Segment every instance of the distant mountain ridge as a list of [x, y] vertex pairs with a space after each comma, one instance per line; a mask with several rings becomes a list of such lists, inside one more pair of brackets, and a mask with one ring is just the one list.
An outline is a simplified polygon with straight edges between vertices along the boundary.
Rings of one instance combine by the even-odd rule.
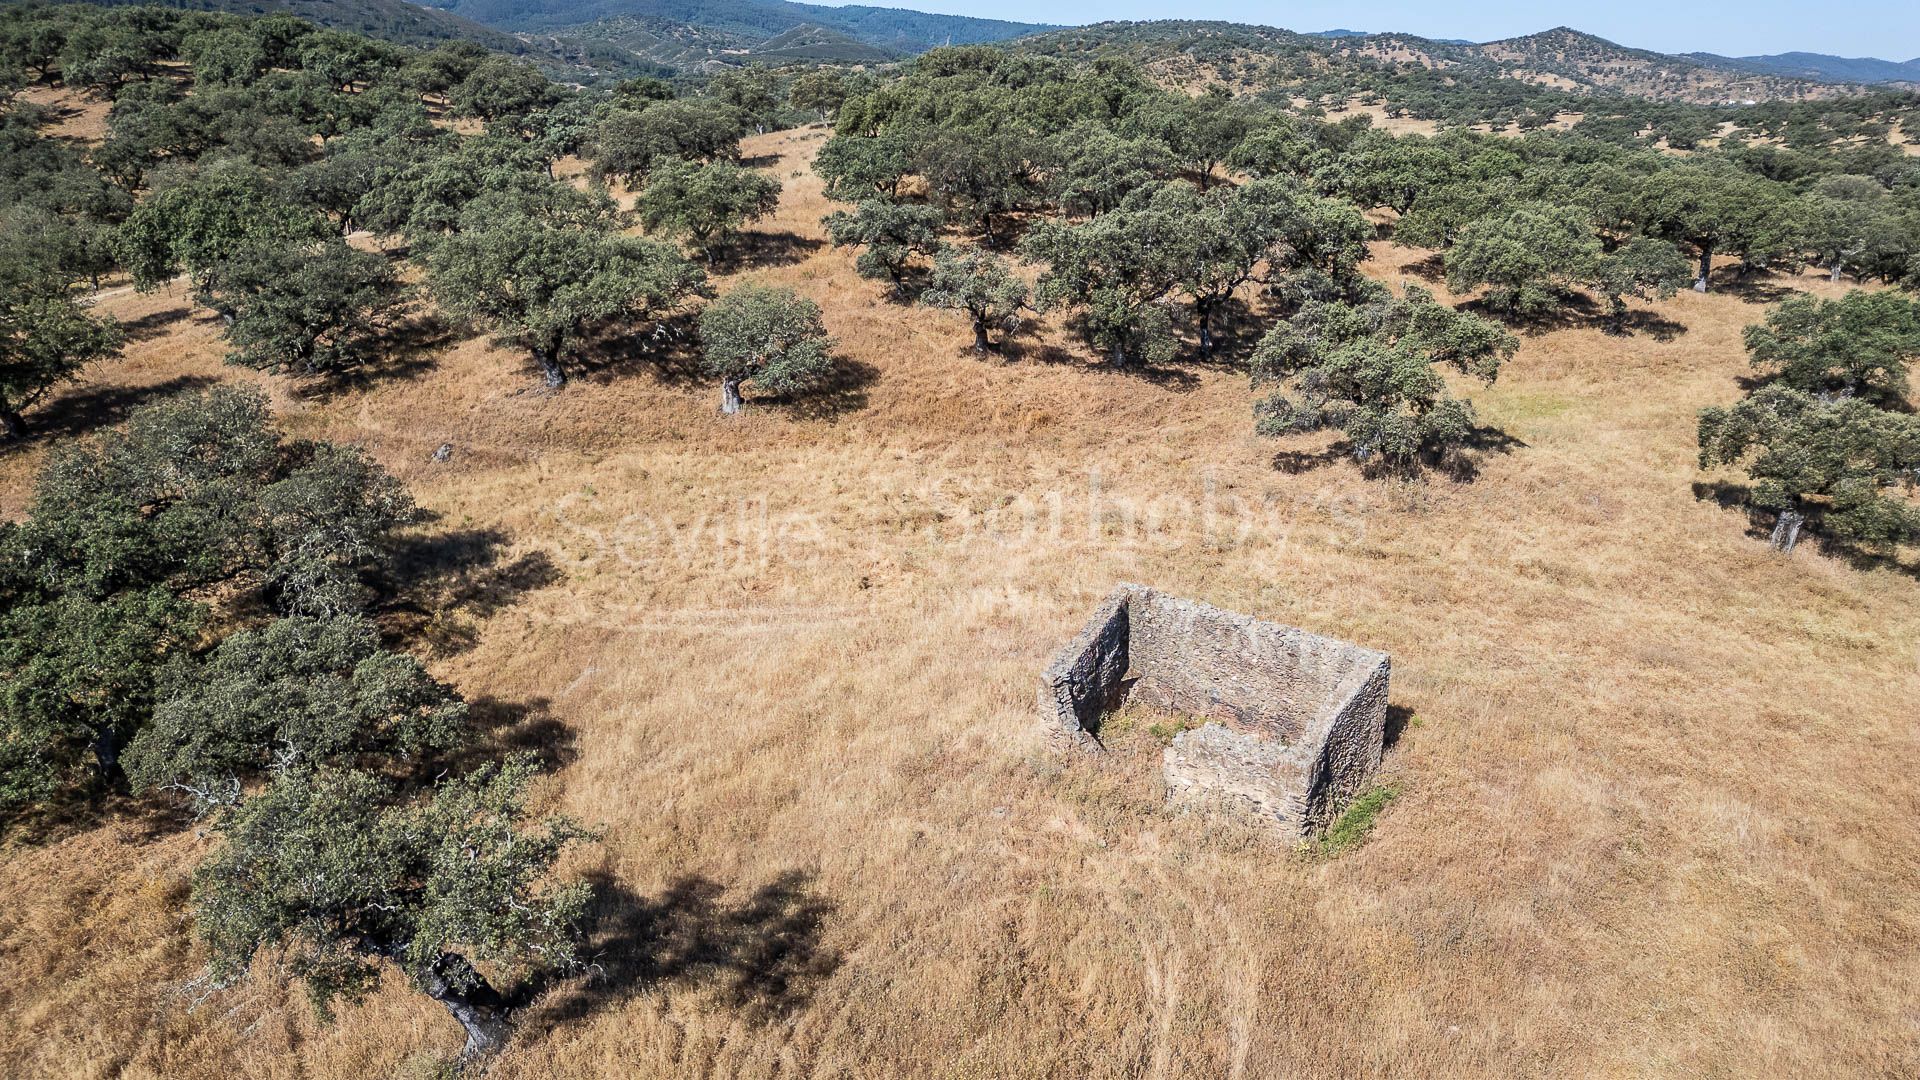
[[1761, 73], [1826, 82], [1873, 84], [1892, 83], [1920, 83], [1920, 58], [1899, 62], [1869, 57], [1853, 58], [1810, 52], [1793, 51], [1779, 54], [1733, 57], [1702, 52], [1688, 53], [1688, 57], [1713, 65]]

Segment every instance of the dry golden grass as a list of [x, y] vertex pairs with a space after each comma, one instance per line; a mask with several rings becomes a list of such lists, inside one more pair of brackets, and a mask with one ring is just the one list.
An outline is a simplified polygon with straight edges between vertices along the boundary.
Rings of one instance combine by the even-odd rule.
[[[292, 429], [362, 443], [442, 517], [430, 530], [497, 529], [564, 575], [501, 606], [455, 605], [439, 628], [473, 645], [430, 662], [471, 698], [531, 706], [570, 733], [547, 799], [606, 831], [580, 864], [652, 904], [690, 877], [725, 891], [658, 915], [652, 931], [608, 939], [608, 980], [540, 1007], [494, 1077], [702, 1076], [1914, 1075], [1920, 1063], [1920, 802], [1911, 773], [1920, 583], [1901, 570], [1859, 571], [1809, 548], [1773, 557], [1737, 513], [1693, 496], [1695, 411], [1738, 396], [1739, 330], [1764, 310], [1734, 295], [1685, 293], [1655, 310], [1686, 329], [1668, 341], [1571, 329], [1530, 336], [1496, 387], [1473, 391], [1484, 421], [1519, 441], [1470, 483], [1405, 487], [1366, 481], [1345, 463], [1287, 474], [1251, 428], [1244, 376], [1195, 366], [1159, 381], [1102, 371], [1053, 323], [1023, 340], [1012, 362], [973, 360], [959, 319], [888, 302], [825, 247], [738, 276], [787, 284], [820, 301], [846, 355], [872, 372], [829, 416], [756, 401], [736, 423], [716, 415], [716, 390], [617, 365], [545, 396], [519, 356], [467, 340], [408, 377], [320, 398], [262, 379]], [[1231, 825], [1161, 810], [1151, 745], [1100, 764], [1054, 757], [1038, 739], [1034, 674], [1115, 579], [1128, 579], [1392, 651], [1395, 705], [1417, 715], [1384, 766], [1401, 791], [1364, 847], [1320, 861]], [[27, 1077], [356, 1077], [416, 1074], [459, 1047], [456, 1025], [396, 982], [326, 1027], [269, 976], [199, 1001], [184, 882], [207, 840], [128, 818], [6, 853], [0, 889], [0, 1074]], [[68, 399], [190, 376], [227, 379], [215, 330], [176, 293], [110, 295], [103, 307], [148, 327], [123, 362], [96, 370]], [[750, 139], [788, 189], [765, 233], [817, 239], [827, 205], [805, 165], [822, 131]], [[734, 967], [617, 976], [716, 925], [763, 948], [714, 951]], [[749, 901], [782, 882], [819, 907], [818, 931], [769, 928]], [[6, 512], [18, 512], [39, 447], [1, 459]], [[1369, 271], [1394, 282], [1417, 254], [1381, 247]]]

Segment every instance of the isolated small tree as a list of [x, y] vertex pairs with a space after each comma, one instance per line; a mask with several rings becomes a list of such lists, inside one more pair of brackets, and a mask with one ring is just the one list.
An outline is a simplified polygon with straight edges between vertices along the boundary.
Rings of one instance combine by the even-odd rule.
[[424, 798], [402, 802], [384, 781], [369, 774], [330, 769], [285, 771], [267, 788], [218, 821], [224, 843], [194, 875], [195, 930], [208, 947], [212, 972], [226, 982], [239, 981], [263, 949], [285, 957], [281, 970], [301, 982], [323, 1016], [337, 1002], [355, 1002], [374, 989], [388, 965], [403, 973], [412, 987], [442, 1004], [467, 1033], [462, 1058], [470, 1061], [499, 1051], [511, 1036], [514, 1013], [547, 979], [574, 973], [584, 965], [579, 950], [591, 888], [583, 882], [556, 881], [554, 870], [564, 850], [591, 834], [566, 818], [529, 819], [525, 790], [536, 774], [531, 762], [516, 760], [441, 782]]
[[403, 311], [410, 294], [399, 281], [389, 260], [380, 254], [355, 250], [338, 238], [302, 246], [265, 245], [246, 248], [221, 267], [214, 293], [234, 318], [225, 331], [231, 346], [228, 362], [270, 372], [289, 370], [303, 375], [337, 371], [365, 362], [374, 355], [378, 334]]
[[826, 333], [817, 304], [786, 289], [743, 283], [703, 309], [700, 320], [704, 368], [721, 382], [723, 414], [737, 414], [742, 407], [741, 385], [749, 379], [766, 391], [781, 394], [803, 391], [821, 382], [831, 370], [834, 341]]
[[638, 207], [641, 221], [649, 232], [686, 238], [711, 261], [714, 248], [732, 237], [742, 226], [767, 215], [778, 206], [781, 182], [766, 173], [727, 162], [714, 162], [703, 165], [672, 161], [651, 170]]
[[453, 316], [479, 323], [503, 341], [527, 349], [541, 369], [547, 386], [556, 388], [566, 383], [568, 353], [608, 323], [667, 315], [704, 288], [704, 274], [669, 244], [586, 228], [553, 227], [526, 217], [513, 217], [478, 231], [464, 232], [433, 243], [426, 259], [432, 291], [441, 308]]
[[1473, 433], [1472, 403], [1450, 396], [1438, 367], [1449, 367], [1487, 383], [1493, 382], [1503, 361], [1516, 351], [1518, 342], [1496, 323], [1437, 304], [1426, 291], [1411, 287], [1406, 296], [1362, 305], [1310, 302], [1292, 319], [1269, 330], [1251, 357], [1255, 385], [1277, 384], [1280, 390], [1256, 404], [1257, 429], [1268, 436], [1335, 428], [1345, 435], [1352, 454], [1365, 465], [1380, 461], [1393, 470], [1409, 470], [1423, 458], [1456, 453]]
[[1505, 214], [1473, 222], [1464, 229], [1445, 257], [1448, 288], [1459, 295], [1485, 284], [1485, 302], [1490, 309], [1526, 319], [1541, 316], [1554, 307], [1565, 290], [1592, 279], [1602, 250], [1581, 209], [1543, 204], [1520, 205]]
[[974, 336], [973, 351], [982, 357], [992, 348], [988, 330], [997, 327], [1010, 334], [1018, 328], [1029, 294], [1027, 284], [1015, 274], [1004, 260], [994, 254], [977, 249], [944, 249], [935, 258], [931, 282], [920, 300], [931, 306], [966, 312], [970, 320]]
[[1860, 399], [1824, 400], [1783, 384], [1763, 387], [1733, 407], [1703, 409], [1699, 422], [1700, 467], [1704, 470], [1725, 466], [1741, 466], [1752, 481], [1751, 505], [1777, 514], [1769, 543], [1777, 550], [1791, 552], [1814, 504], [1823, 506], [1822, 527], [1833, 538], [1872, 547], [1912, 542], [1920, 532], [1920, 508], [1896, 490], [1911, 483], [1914, 469], [1920, 468], [1920, 425], [1912, 417], [1880, 409]]
[[1838, 300], [1825, 300], [1806, 295], [1791, 296], [1768, 313], [1763, 323], [1745, 328], [1744, 339], [1753, 367], [1781, 385], [1817, 395], [1863, 396], [1879, 403], [1904, 400], [1910, 363], [1920, 355], [1920, 305], [1897, 292], [1854, 290]]
[[244, 630], [229, 635], [201, 662], [175, 664], [165, 675], [150, 722], [134, 737], [127, 751], [127, 771], [136, 789], [174, 788], [186, 792], [205, 807], [238, 801], [242, 780], [278, 769], [353, 765], [362, 755], [377, 754], [395, 763], [453, 749], [462, 737], [466, 706], [451, 689], [431, 678], [413, 658], [381, 649], [377, 627], [360, 616], [282, 618], [259, 630]]
[[28, 428], [23, 414], [56, 387], [75, 378], [88, 364], [117, 355], [124, 339], [117, 322], [89, 314], [85, 302], [70, 293], [65, 275], [23, 259], [7, 261], [11, 264], [0, 268], [0, 442], [21, 438]]
[[1593, 262], [1590, 284], [1607, 303], [1609, 328], [1614, 333], [1624, 333], [1628, 311], [1626, 299], [1631, 297], [1643, 300], [1669, 299], [1690, 282], [1692, 270], [1684, 256], [1671, 243], [1647, 237], [1637, 237], [1612, 252], [1602, 255]]
[[854, 212], [835, 211], [822, 220], [833, 246], [866, 246], [856, 261], [856, 269], [864, 278], [887, 278], [899, 286], [914, 255], [931, 255], [940, 245], [938, 232], [943, 216], [937, 208], [898, 203], [876, 199], [861, 200]]

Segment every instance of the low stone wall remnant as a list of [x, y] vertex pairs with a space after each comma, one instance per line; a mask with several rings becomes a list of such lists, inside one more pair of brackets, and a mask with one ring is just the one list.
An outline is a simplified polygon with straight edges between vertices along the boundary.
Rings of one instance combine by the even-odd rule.
[[1122, 584], [1107, 596], [1080, 633], [1057, 653], [1043, 674], [1039, 705], [1050, 733], [1064, 745], [1095, 753], [1105, 750], [1098, 737], [1102, 716], [1125, 703], [1207, 722], [1175, 737], [1162, 756], [1169, 801], [1250, 813], [1292, 832], [1307, 834], [1323, 828], [1370, 779], [1380, 763], [1384, 737], [1390, 666], [1388, 654], [1130, 584]]

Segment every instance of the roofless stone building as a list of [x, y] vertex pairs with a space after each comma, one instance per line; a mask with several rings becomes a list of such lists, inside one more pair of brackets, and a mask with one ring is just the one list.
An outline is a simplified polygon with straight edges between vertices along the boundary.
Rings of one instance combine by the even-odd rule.
[[1065, 744], [1096, 753], [1105, 751], [1098, 736], [1102, 716], [1124, 704], [1207, 721], [1177, 736], [1163, 753], [1163, 769], [1170, 801], [1251, 813], [1292, 833], [1307, 834], [1322, 829], [1371, 778], [1382, 757], [1391, 658], [1385, 653], [1130, 584], [1122, 584], [1106, 597], [1079, 634], [1058, 652], [1043, 674], [1039, 703], [1051, 733]]

